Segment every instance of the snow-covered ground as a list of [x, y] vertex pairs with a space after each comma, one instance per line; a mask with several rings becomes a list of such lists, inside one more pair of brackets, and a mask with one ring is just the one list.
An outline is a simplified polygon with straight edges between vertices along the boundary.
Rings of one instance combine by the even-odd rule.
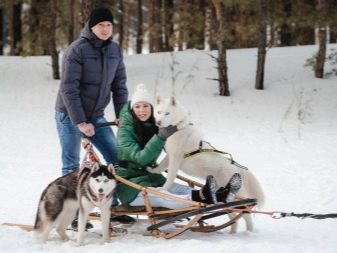
[[[129, 91], [133, 91], [136, 84], [142, 82], [154, 93], [167, 97], [172, 91], [172, 77], [176, 79], [174, 87], [175, 93], [183, 104], [190, 110], [195, 123], [205, 132], [205, 138], [217, 148], [231, 153], [238, 162], [248, 167], [257, 177], [265, 190], [267, 201], [263, 211], [307, 212], [323, 214], [337, 212], [337, 76], [322, 80], [314, 78], [312, 70], [303, 67], [305, 61], [318, 49], [314, 46], [275, 48], [269, 50], [266, 63], [265, 90], [259, 91], [254, 89], [257, 49], [232, 50], [228, 52], [229, 74], [231, 97], [219, 97], [217, 83], [209, 79], [217, 77], [215, 65], [206, 51], [189, 51], [172, 54], [167, 53], [125, 56]], [[54, 122], [54, 104], [59, 82], [51, 79], [50, 57], [0, 57], [0, 142], [2, 147], [0, 154], [0, 223], [11, 222], [33, 224], [40, 194], [49, 182], [61, 175], [60, 150]], [[267, 215], [256, 214], [254, 218], [256, 231], [252, 233], [244, 231], [243, 222], [240, 222], [239, 233], [234, 235], [228, 233], [228, 229], [210, 234], [188, 232], [170, 240], [152, 238], [141, 235], [148, 224], [142, 220], [130, 228], [127, 235], [113, 239], [111, 243], [100, 244], [97, 235], [89, 234], [86, 238], [86, 246], [76, 247], [74, 241], [62, 242], [54, 232], [46, 244], [38, 243], [32, 234], [13, 227], [0, 226], [0, 252], [103, 252], [132, 252], [136, 253], [161, 252], [192, 253], [203, 252], [295, 252], [300, 253], [337, 252], [337, 219], [318, 220], [310, 219], [287, 218], [276, 220]], [[113, 109], [108, 107], [107, 118], [113, 119]], [[169, 66], [173, 58], [176, 62], [173, 74]], [[70, 237], [74, 239], [76, 234], [69, 232]], [[337, 48], [336, 44], [328, 48]]]

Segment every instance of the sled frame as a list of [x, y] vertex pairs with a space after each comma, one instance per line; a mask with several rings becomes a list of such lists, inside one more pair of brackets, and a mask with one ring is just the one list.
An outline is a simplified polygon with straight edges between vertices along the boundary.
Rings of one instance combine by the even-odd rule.
[[[251, 210], [257, 203], [255, 199], [241, 199], [230, 203], [208, 204], [177, 197], [159, 191], [151, 188], [147, 188], [131, 182], [117, 175], [115, 175], [117, 181], [139, 190], [143, 194], [145, 206], [136, 206], [128, 208], [121, 205], [112, 210], [112, 216], [131, 215], [141, 215], [147, 217], [150, 225], [147, 229], [148, 233], [145, 235], [150, 235], [155, 237], [169, 239], [181, 234], [186, 231], [189, 230], [193, 232], [212, 232], [220, 230], [232, 225], [243, 216], [243, 212], [239, 212], [232, 218], [219, 225], [208, 225], [205, 221], [216, 217], [225, 215], [232, 213], [231, 208], [241, 208], [247, 211]], [[149, 198], [149, 194], [173, 200], [174, 201], [190, 204], [192, 206], [185, 208], [175, 209], [157, 208], [152, 206]], [[181, 176], [177, 177], [184, 181], [191, 187], [195, 186], [202, 187], [202, 184], [191, 180]], [[161, 228], [172, 224], [174, 228], [169, 231], [162, 231]], [[177, 221], [185, 220], [185, 218], [188, 222], [184, 224], [176, 224]]]
[[[142, 215], [146, 217], [151, 225], [146, 229], [149, 231], [149, 235], [156, 237], [168, 239], [172, 238], [188, 230], [195, 232], [211, 232], [220, 230], [229, 226], [236, 222], [243, 214], [242, 212], [236, 213], [236, 215], [228, 221], [216, 226], [206, 224], [205, 220], [231, 213], [230, 208], [242, 208], [248, 211], [252, 209], [257, 202], [255, 199], [243, 199], [239, 197], [237, 198], [240, 200], [224, 204], [207, 204], [178, 197], [170, 195], [154, 189], [141, 186], [115, 174], [115, 179], [119, 182], [138, 190], [142, 193], [144, 200], [144, 206], [139, 206], [126, 208], [121, 205], [112, 210], [112, 216], [131, 215]], [[152, 206], [148, 195], [150, 194], [190, 205], [189, 207], [177, 209], [156, 208]], [[86, 157], [92, 162], [99, 162], [99, 159], [92, 146], [85, 136], [82, 140], [82, 146], [86, 152]], [[169, 232], [165, 232], [159, 229], [167, 225], [172, 224], [181, 219], [188, 219], [189, 221], [185, 224], [175, 225], [175, 229]], [[192, 188], [200, 188], [204, 185], [202, 184], [179, 175], [176, 177], [183, 181]], [[90, 219], [97, 219], [98, 217], [91, 216]]]

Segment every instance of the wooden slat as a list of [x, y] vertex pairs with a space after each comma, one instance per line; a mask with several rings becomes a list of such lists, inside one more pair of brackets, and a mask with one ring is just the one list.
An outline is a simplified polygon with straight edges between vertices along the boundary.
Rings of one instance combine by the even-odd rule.
[[3, 226], [9, 226], [21, 228], [21, 229], [29, 232], [33, 231], [34, 227], [33, 225], [22, 224], [14, 223], [2, 223]]

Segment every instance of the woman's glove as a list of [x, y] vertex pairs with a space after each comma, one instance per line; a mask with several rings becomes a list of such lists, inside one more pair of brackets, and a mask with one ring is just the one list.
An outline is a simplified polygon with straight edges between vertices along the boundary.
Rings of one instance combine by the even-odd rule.
[[163, 140], [166, 141], [167, 139], [168, 138], [177, 131], [177, 127], [175, 126], [170, 125], [166, 127], [159, 128], [158, 136]]

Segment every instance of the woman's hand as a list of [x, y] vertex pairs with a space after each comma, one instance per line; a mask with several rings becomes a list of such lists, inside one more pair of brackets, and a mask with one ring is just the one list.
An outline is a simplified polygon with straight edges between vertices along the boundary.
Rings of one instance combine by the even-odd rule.
[[168, 125], [170, 126], [164, 127], [159, 128], [158, 136], [163, 140], [166, 141], [167, 139], [168, 138], [177, 131], [177, 127], [172, 125]]

